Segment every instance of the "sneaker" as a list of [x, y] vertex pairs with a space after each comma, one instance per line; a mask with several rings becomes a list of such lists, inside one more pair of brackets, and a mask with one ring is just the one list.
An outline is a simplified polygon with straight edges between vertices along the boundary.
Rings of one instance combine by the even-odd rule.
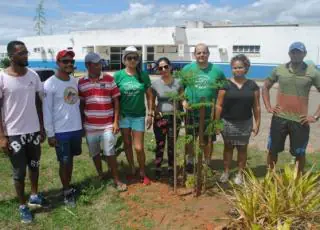
[[237, 185], [239, 185], [243, 184], [243, 175], [241, 173], [237, 173], [234, 179], [234, 183]]
[[32, 215], [28, 207], [26, 206], [22, 207], [19, 208], [19, 209], [21, 221], [23, 223], [31, 223], [32, 221]]
[[229, 173], [225, 172], [224, 171], [219, 180], [221, 183], [227, 183], [229, 179]]
[[48, 202], [47, 201], [43, 196], [43, 195], [39, 193], [40, 194], [38, 194], [34, 196], [31, 195], [29, 199], [28, 206], [31, 207], [38, 207], [38, 208], [42, 207], [46, 207], [48, 206]]
[[75, 195], [73, 190], [69, 191], [65, 196], [64, 194], [64, 204], [69, 207], [74, 208], [76, 205], [75, 199]]
[[150, 179], [146, 176], [142, 176], [144, 177], [141, 177], [141, 181], [143, 184], [144, 185], [150, 185], [151, 183]]
[[191, 163], [187, 163], [186, 168], [186, 172], [190, 174], [193, 174], [194, 168], [193, 164]]

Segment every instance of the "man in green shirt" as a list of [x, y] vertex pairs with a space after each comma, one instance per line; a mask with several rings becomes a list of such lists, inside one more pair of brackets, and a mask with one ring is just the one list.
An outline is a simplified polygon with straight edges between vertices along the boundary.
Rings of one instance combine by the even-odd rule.
[[[286, 137], [290, 135], [290, 152], [296, 159], [296, 165], [298, 172], [302, 173], [305, 162], [305, 153], [309, 138], [310, 129], [309, 124], [318, 121], [320, 114], [320, 105], [312, 117], [308, 115], [308, 108], [309, 94], [311, 86], [315, 86], [319, 92], [320, 90], [320, 74], [314, 65], [308, 65], [303, 60], [307, 53], [305, 45], [300, 42], [293, 42], [289, 48], [290, 62], [279, 66], [274, 69], [270, 77], [268, 77], [265, 81], [263, 89], [263, 98], [266, 109], [268, 112], [273, 114], [268, 145], [269, 154], [268, 155], [268, 164], [271, 169], [276, 165], [278, 153], [283, 151]], [[270, 103], [270, 96], [269, 91], [275, 82], [279, 83], [276, 106], [272, 107]]]
[[[195, 46], [194, 55], [196, 61], [185, 66], [182, 71], [182, 83], [185, 88], [185, 99], [183, 102], [183, 107], [188, 111], [186, 123], [187, 126], [194, 126], [191, 128], [187, 128], [186, 131], [188, 135], [192, 135], [196, 139], [198, 135], [199, 115], [199, 109], [194, 105], [201, 102], [201, 98], [204, 98], [206, 104], [205, 123], [204, 131], [208, 127], [208, 123], [213, 119], [212, 110], [212, 106], [216, 99], [217, 95], [217, 87], [220, 83], [225, 80], [225, 75], [218, 67], [208, 62], [209, 56], [210, 55], [208, 47], [206, 44], [201, 43]], [[213, 150], [213, 143], [216, 139], [214, 134], [205, 135], [204, 139], [205, 143], [204, 151], [206, 162], [209, 163], [211, 159], [211, 154]], [[192, 172], [194, 150], [193, 149], [193, 142], [186, 144], [186, 149], [188, 156], [187, 171]], [[212, 141], [209, 141], [208, 135], [212, 135]]]

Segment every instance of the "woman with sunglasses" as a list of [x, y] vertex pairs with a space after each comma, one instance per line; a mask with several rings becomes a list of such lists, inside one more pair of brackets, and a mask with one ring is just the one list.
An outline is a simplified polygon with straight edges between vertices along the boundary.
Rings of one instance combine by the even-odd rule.
[[120, 120], [119, 125], [123, 139], [125, 152], [131, 171], [131, 175], [127, 176], [130, 181], [136, 173], [134, 162], [132, 146], [134, 147], [139, 165], [140, 169], [140, 176], [141, 182], [145, 185], [150, 185], [150, 179], [146, 176], [145, 169], [145, 162], [144, 139], [145, 126], [146, 108], [144, 99], [146, 94], [148, 109], [149, 111], [147, 115], [147, 128], [149, 129], [152, 124], [153, 113], [151, 113], [152, 105], [152, 97], [151, 82], [147, 73], [140, 70], [138, 66], [140, 59], [137, 49], [133, 46], [129, 46], [123, 51], [122, 62], [127, 67], [115, 73], [114, 78], [121, 94], [120, 99]]
[[[162, 77], [152, 83], [153, 96], [153, 100], [154, 110], [155, 117], [153, 125], [154, 133], [156, 140], [156, 153], [155, 162], [156, 168], [155, 173], [156, 179], [160, 179], [162, 171], [161, 164], [162, 164], [166, 141], [167, 140], [168, 171], [169, 178], [169, 182], [172, 182], [173, 174], [173, 165], [174, 157], [173, 153], [174, 139], [174, 134], [173, 130], [174, 126], [173, 113], [175, 109], [179, 109], [178, 103], [176, 108], [173, 107], [173, 103], [170, 99], [169, 94], [182, 92], [182, 87], [178, 79], [173, 78], [172, 73], [171, 75], [172, 69], [171, 63], [169, 59], [165, 57], [161, 57], [156, 63], [159, 72]], [[177, 133], [179, 132], [179, 128], [181, 121], [180, 119], [177, 119]], [[157, 103], [155, 106], [155, 101], [157, 98]]]
[[[217, 130], [217, 134], [221, 131], [224, 141], [224, 151], [223, 155], [224, 167], [224, 172], [220, 178], [220, 182], [224, 183], [228, 181], [229, 177], [230, 164], [232, 159], [233, 149], [236, 148], [238, 152], [238, 164], [239, 170], [234, 179], [234, 183], [239, 185], [243, 183], [243, 171], [246, 167], [247, 155], [247, 148], [251, 132], [255, 137], [259, 131], [261, 117], [260, 100], [260, 94], [258, 85], [252, 80], [246, 78], [246, 74], [250, 67], [250, 61], [245, 55], [241, 54], [232, 58], [231, 63], [233, 76], [218, 93], [218, 97], [216, 107], [215, 119], [219, 121], [220, 117], [224, 123], [224, 127], [223, 130]], [[253, 116], [255, 121], [253, 123]]]

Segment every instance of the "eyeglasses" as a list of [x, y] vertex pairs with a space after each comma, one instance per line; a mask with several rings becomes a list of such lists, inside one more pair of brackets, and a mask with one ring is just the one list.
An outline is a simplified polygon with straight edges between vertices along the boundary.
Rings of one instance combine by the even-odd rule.
[[72, 66], [75, 62], [75, 60], [70, 60], [64, 59], [66, 60], [61, 60], [58, 62], [62, 62], [64, 64], [72, 64]]
[[165, 65], [163, 66], [159, 66], [158, 69], [159, 71], [163, 71], [169, 69], [169, 65]]
[[30, 55], [29, 51], [25, 50], [18, 52], [13, 54], [13, 55], [24, 56], [29, 56]]
[[127, 55], [126, 60], [131, 61], [133, 60], [136, 61], [138, 60], [138, 56], [128, 56]]

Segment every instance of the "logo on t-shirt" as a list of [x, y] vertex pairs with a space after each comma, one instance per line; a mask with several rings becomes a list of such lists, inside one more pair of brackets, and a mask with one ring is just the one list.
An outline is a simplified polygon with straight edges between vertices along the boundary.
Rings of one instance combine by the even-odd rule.
[[210, 87], [210, 83], [208, 75], [198, 75], [196, 79], [195, 80], [195, 87], [199, 89], [206, 89]]
[[67, 87], [64, 92], [64, 99], [67, 104], [73, 104], [77, 103], [78, 99], [79, 99], [78, 94], [76, 89], [72, 87]]
[[128, 96], [134, 96], [138, 95], [143, 88], [143, 85], [137, 82], [131, 81], [132, 82], [128, 82], [124, 83], [123, 87], [125, 90], [124, 89], [124, 94]]

